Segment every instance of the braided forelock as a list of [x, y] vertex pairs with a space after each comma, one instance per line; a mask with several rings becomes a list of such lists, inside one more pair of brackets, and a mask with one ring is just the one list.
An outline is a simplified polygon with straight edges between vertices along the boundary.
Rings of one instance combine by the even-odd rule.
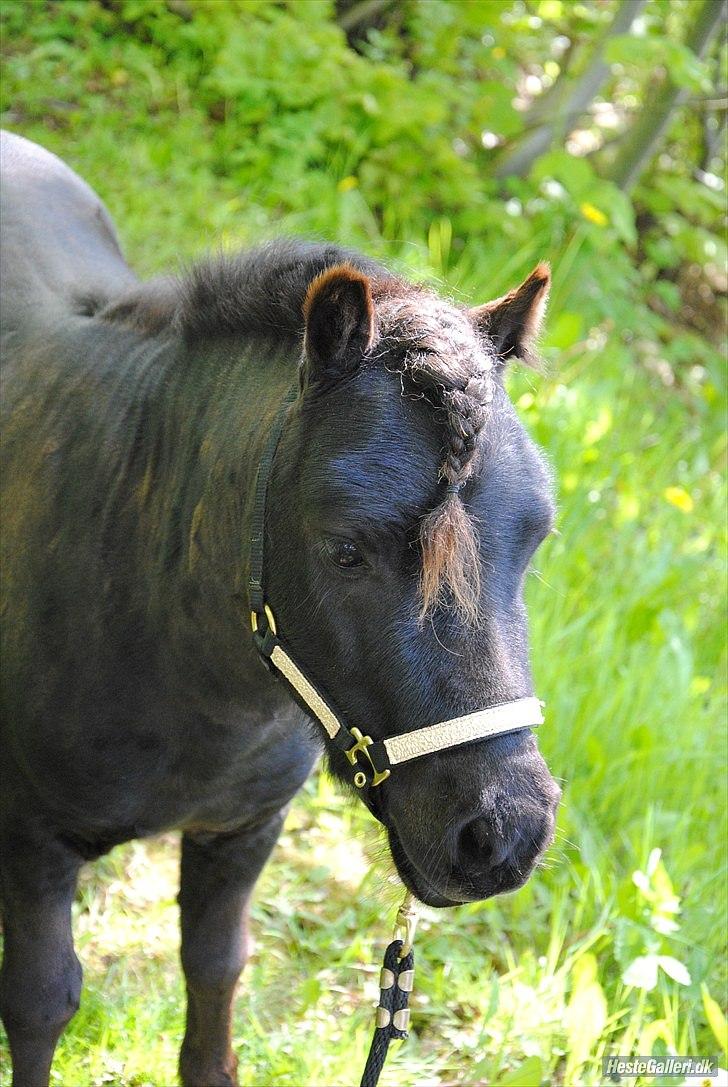
[[403, 297], [385, 297], [379, 311], [383, 344], [394, 346], [402, 359], [402, 379], [426, 397], [443, 423], [445, 442], [439, 476], [448, 485], [442, 502], [423, 519], [420, 531], [422, 553], [420, 618], [424, 619], [437, 604], [452, 607], [464, 623], [477, 626], [480, 616], [480, 556], [476, 529], [461, 499], [460, 489], [475, 471], [479, 439], [493, 395], [493, 362], [485, 353], [464, 314], [437, 297], [423, 291]]

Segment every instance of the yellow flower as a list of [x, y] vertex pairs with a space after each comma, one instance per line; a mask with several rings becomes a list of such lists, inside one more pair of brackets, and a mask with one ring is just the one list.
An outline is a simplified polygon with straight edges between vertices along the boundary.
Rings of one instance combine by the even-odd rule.
[[587, 202], [583, 202], [580, 206], [580, 210], [584, 218], [598, 226], [605, 226], [608, 222], [607, 216], [598, 208]]
[[344, 193], [348, 192], [358, 187], [358, 180], [354, 175], [350, 175], [340, 180], [337, 187], [339, 192]]
[[493, 58], [497, 60], [504, 59], [506, 55], [506, 52], [504, 48], [500, 46], [495, 46], [492, 50], [492, 54]]
[[664, 489], [664, 498], [671, 504], [683, 512], [688, 513], [692, 512], [694, 505], [693, 499], [689, 493], [680, 487], [671, 486]]

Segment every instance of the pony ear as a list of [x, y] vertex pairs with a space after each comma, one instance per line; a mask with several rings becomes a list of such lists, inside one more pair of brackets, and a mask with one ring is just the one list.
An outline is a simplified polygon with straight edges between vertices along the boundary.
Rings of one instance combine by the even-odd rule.
[[529, 365], [538, 366], [538, 357], [533, 350], [533, 344], [539, 333], [548, 297], [551, 279], [549, 264], [541, 262], [521, 285], [495, 300], [470, 310], [470, 316], [481, 333], [486, 333], [494, 343], [498, 354], [503, 362], [513, 354]]
[[307, 382], [332, 379], [355, 370], [374, 340], [374, 310], [369, 279], [351, 264], [339, 264], [328, 269], [316, 277], [310, 284], [303, 305], [305, 324], [304, 359], [305, 378]]

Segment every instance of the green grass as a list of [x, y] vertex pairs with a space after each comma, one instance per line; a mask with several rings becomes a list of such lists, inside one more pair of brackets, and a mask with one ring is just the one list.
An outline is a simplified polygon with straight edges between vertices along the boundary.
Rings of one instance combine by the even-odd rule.
[[[341, 184], [337, 163], [320, 168], [325, 201], [282, 214], [211, 166], [207, 123], [179, 86], [170, 103], [156, 89], [167, 70], [146, 59], [140, 46], [114, 39], [91, 73], [77, 46], [61, 48], [50, 32], [46, 49], [16, 33], [9, 46], [7, 125], [62, 154], [107, 200], [133, 265], [147, 275], [220, 243], [243, 244], [281, 231], [326, 235], [396, 259], [413, 272], [478, 302], [500, 292], [540, 257], [551, 257], [556, 275], [546, 350], [550, 373], [543, 377], [516, 371], [510, 380], [523, 420], [545, 448], [555, 469], [560, 511], [557, 534], [538, 553], [528, 587], [536, 690], [548, 703], [539, 742], [564, 791], [556, 842], [528, 886], [513, 896], [441, 913], [426, 910], [418, 937], [412, 1038], [394, 1050], [383, 1081], [387, 1084], [598, 1084], [604, 1053], [717, 1053], [718, 1043], [707, 1021], [705, 988], [725, 1003], [725, 454], [720, 358], [707, 345], [676, 330], [658, 335], [645, 307], [613, 313], [603, 298], [584, 321], [578, 301], [586, 260], [593, 274], [598, 228], [573, 222], [564, 236], [537, 232], [507, 259], [486, 237], [451, 247], [445, 219], [435, 219], [428, 235], [403, 235], [376, 222], [363, 193]], [[342, 800], [325, 777], [317, 775], [300, 794], [273, 858], [258, 886], [252, 916], [255, 950], [243, 980], [234, 1021], [242, 1084], [346, 1085], [358, 1080], [368, 1043], [381, 949], [387, 940], [398, 892], [380, 835], [364, 810]], [[175, 1081], [176, 1055], [183, 1030], [183, 995], [177, 962], [176, 840], [128, 844], [87, 870], [76, 905], [75, 932], [85, 974], [82, 1008], [59, 1044], [52, 1082], [162, 1087]], [[154, 95], [165, 100], [149, 113], [135, 79], [126, 95], [126, 69], [146, 73]], [[647, 956], [668, 956], [653, 989], [646, 989]], [[63, 87], [55, 87], [65, 48], [73, 49]]]

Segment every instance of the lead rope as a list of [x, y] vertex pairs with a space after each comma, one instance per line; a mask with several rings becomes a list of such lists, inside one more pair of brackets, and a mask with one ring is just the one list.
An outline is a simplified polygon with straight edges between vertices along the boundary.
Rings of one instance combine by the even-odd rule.
[[398, 911], [393, 940], [386, 949], [380, 977], [380, 998], [376, 1011], [375, 1028], [360, 1087], [376, 1087], [387, 1056], [390, 1043], [393, 1039], [407, 1039], [410, 1012], [408, 1005], [414, 978], [414, 955], [413, 944], [418, 915], [413, 895], [408, 893]]

